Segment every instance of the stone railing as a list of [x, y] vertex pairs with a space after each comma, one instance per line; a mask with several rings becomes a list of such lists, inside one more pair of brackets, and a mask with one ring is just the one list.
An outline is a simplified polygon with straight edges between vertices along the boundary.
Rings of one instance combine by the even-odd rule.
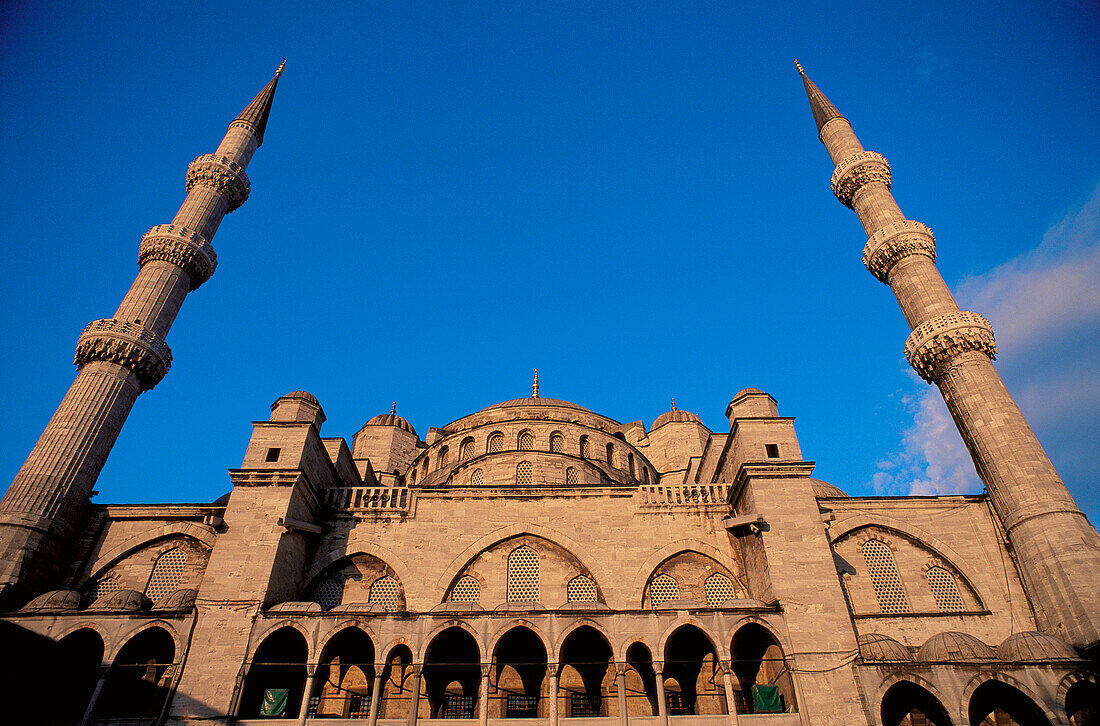
[[638, 505], [643, 507], [666, 506], [710, 506], [725, 505], [729, 496], [730, 484], [682, 484], [680, 485], [643, 485], [638, 487], [637, 497]]
[[360, 511], [365, 510], [409, 512], [413, 496], [411, 490], [406, 487], [338, 487], [325, 490], [325, 502], [330, 508], [340, 511]]

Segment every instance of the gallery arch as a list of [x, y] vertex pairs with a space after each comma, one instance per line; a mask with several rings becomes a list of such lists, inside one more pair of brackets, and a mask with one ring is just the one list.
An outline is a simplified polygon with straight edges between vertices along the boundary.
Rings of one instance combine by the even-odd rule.
[[892, 684], [883, 695], [880, 712], [883, 726], [952, 726], [950, 719], [944, 707], [932, 693], [922, 686], [905, 680]]
[[670, 636], [665, 647], [665, 656], [662, 674], [667, 710], [670, 715], [689, 715], [722, 714], [726, 712], [716, 649], [708, 637], [695, 625], [682, 625]]
[[331, 638], [324, 648], [319, 661], [314, 685], [310, 696], [309, 713], [318, 717], [360, 719], [369, 716], [375, 672], [374, 661], [374, 646], [369, 636], [361, 629], [353, 626], [342, 630]]
[[655, 716], [659, 714], [656, 674], [649, 648], [640, 642], [634, 642], [626, 651], [627, 667], [625, 678], [625, 686], [628, 716]]
[[175, 649], [174, 639], [161, 627], [152, 627], [141, 632], [132, 638], [122, 647], [108, 671], [94, 714], [98, 718], [138, 718], [158, 716], [169, 693]]
[[285, 626], [268, 635], [256, 650], [247, 672], [242, 691], [239, 714], [245, 717], [295, 715], [300, 708], [305, 684], [308, 647], [304, 637], [295, 627]]
[[558, 714], [567, 717], [593, 717], [618, 715], [618, 703], [613, 696], [616, 692], [616, 673], [612, 663], [612, 650], [604, 635], [591, 626], [582, 625], [571, 632], [563, 642], [559, 658], [560, 667], [558, 689]]
[[735, 684], [734, 698], [739, 712], [754, 713], [795, 712], [797, 708], [793, 680], [782, 649], [773, 635], [760, 624], [750, 623], [741, 627], [735, 634], [731, 642], [732, 667]]
[[546, 649], [541, 639], [531, 629], [520, 626], [511, 629], [502, 636], [494, 649], [492, 662], [489, 715], [496, 718], [534, 718], [544, 715], [546, 694], [544, 688], [548, 662]]
[[999, 680], [988, 680], [976, 688], [971, 696], [968, 708], [969, 726], [1050, 726], [1050, 722], [1040, 707], [1030, 698], [1014, 686]]
[[[428, 700], [428, 718], [474, 718], [480, 681], [480, 655], [478, 646], [472, 635], [462, 628], [456, 626], [447, 628], [434, 637], [426, 651], [423, 674], [424, 690]], [[413, 699], [415, 704], [416, 694], [414, 690]]]

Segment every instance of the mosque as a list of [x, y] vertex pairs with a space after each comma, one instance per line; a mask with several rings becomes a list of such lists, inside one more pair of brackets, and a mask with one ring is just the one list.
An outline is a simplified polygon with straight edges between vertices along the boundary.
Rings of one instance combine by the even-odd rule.
[[951, 496], [853, 497], [814, 476], [813, 452], [802, 452], [792, 418], [764, 391], [745, 387], [725, 406], [730, 428], [711, 432], [696, 414], [673, 407], [652, 422], [622, 422], [574, 403], [540, 396], [537, 372], [529, 397], [498, 403], [421, 433], [394, 410], [370, 418], [349, 440], [324, 431], [324, 406], [304, 390], [280, 396], [254, 428], [229, 494], [210, 504], [96, 504], [89, 501], [96, 479], [137, 397], [163, 379], [172, 362], [166, 336], [184, 300], [211, 277], [217, 264], [211, 241], [224, 216], [249, 198], [248, 163], [262, 143], [282, 67], [232, 123], [216, 152], [200, 156], [187, 168], [187, 196], [172, 222], [150, 228], [139, 245], [140, 272], [113, 317], [90, 323], [78, 337], [75, 381], [0, 502], [0, 642], [7, 673], [0, 681], [7, 723], [40, 724], [383, 724], [686, 726], [1090, 726], [1100, 723], [1100, 537], [1075, 503], [992, 365], [997, 350], [991, 326], [979, 313], [960, 310], [936, 268], [936, 242], [927, 225], [904, 217], [891, 194], [887, 159], [863, 148], [849, 123], [798, 66], [820, 139], [833, 161], [832, 192], [864, 225], [864, 266], [893, 292], [911, 329], [903, 350], [915, 371], [941, 391], [988, 493]]

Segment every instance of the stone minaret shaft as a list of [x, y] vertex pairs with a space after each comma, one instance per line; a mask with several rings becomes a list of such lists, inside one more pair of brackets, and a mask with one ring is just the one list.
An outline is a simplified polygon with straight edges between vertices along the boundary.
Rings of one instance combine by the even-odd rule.
[[210, 243], [224, 216], [245, 202], [251, 187], [244, 171], [256, 149], [261, 145], [272, 101], [284, 65], [232, 123], [216, 152], [200, 156], [190, 164], [186, 177], [187, 196], [172, 222], [155, 226], [144, 235], [139, 246], [139, 273], [112, 318], [91, 322], [80, 335], [76, 350], [77, 377], [0, 502], [0, 601], [46, 587], [57, 576], [56, 565], [79, 524], [98, 476], [138, 395], [154, 387], [169, 370], [172, 355], [164, 340], [186, 296], [213, 275], [217, 259]]
[[839, 201], [855, 211], [868, 237], [862, 260], [872, 274], [891, 288], [912, 331], [904, 345], [905, 357], [923, 379], [938, 386], [1006, 530], [1042, 628], [1052, 630], [1079, 646], [1094, 645], [1100, 637], [1100, 538], [1075, 503], [991, 362], [996, 352], [990, 322], [975, 312], [961, 311], [935, 265], [935, 244], [931, 230], [920, 222], [906, 219], [892, 196], [890, 167], [881, 154], [864, 150], [850, 124], [799, 67], [822, 143], [836, 166], [830, 184]]

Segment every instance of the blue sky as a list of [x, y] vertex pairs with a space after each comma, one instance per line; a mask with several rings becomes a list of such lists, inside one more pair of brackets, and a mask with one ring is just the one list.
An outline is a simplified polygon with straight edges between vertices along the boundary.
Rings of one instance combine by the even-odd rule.
[[111, 315], [136, 272], [137, 241], [149, 226], [169, 221], [183, 199], [186, 163], [215, 149], [228, 123], [287, 56], [264, 145], [250, 166], [252, 198], [226, 219], [214, 241], [220, 264], [212, 280], [188, 298], [168, 339], [176, 359], [168, 378], [139, 400], [100, 479], [98, 501], [210, 501], [229, 488], [226, 470], [239, 465], [251, 427], [286, 390], [307, 389], [318, 395], [328, 416], [323, 435], [348, 437], [394, 400], [421, 433], [493, 402], [528, 395], [532, 368], [541, 369], [543, 395], [571, 400], [619, 420], [652, 422], [673, 398], [721, 431], [725, 404], [743, 386], [767, 389], [793, 417], [806, 458], [817, 461], [816, 475], [856, 494], [981, 490], [935, 390], [914, 379], [900, 354], [907, 331], [891, 293], [862, 269], [860, 224], [827, 190], [832, 165], [819, 142], [792, 59], [798, 58], [871, 148], [892, 161], [896, 199], [907, 214], [936, 230], [942, 272], [963, 303], [989, 316], [998, 334], [1003, 375], [1083, 508], [1097, 521], [1100, 432], [1100, 19], [1094, 2], [921, 3], [440, 3], [44, 3], [12, 1], [0, 8], [0, 215], [5, 283], [0, 290], [1, 480], [10, 481], [73, 378], [72, 349], [83, 324]]

